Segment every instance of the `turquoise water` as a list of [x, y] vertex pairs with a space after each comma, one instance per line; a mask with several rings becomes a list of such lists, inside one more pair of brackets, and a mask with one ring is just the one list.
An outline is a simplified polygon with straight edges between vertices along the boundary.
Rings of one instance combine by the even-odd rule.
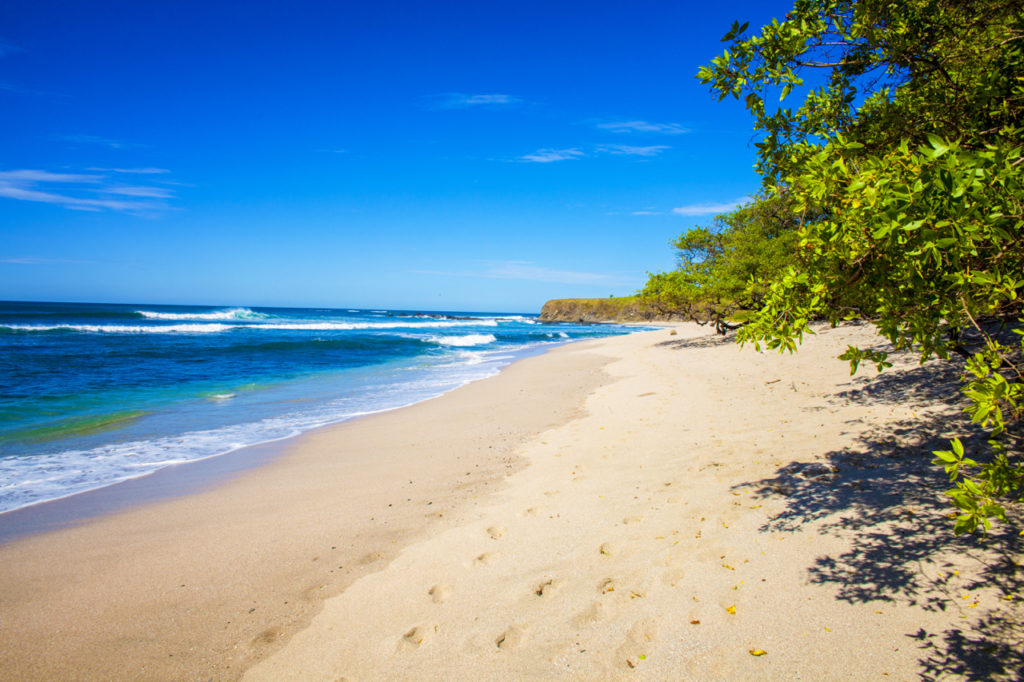
[[520, 355], [552, 344], [634, 331], [617, 325], [541, 324], [534, 316], [522, 314], [310, 309], [0, 302], [0, 513], [144, 475], [167, 465], [214, 456], [253, 444], [286, 438], [322, 425], [415, 403], [492, 374]]

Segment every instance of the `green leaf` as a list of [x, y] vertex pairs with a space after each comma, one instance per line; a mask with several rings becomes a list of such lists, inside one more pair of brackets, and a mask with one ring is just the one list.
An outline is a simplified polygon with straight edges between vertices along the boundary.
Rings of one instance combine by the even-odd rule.
[[[754, 221], [751, 212], [737, 211], [710, 225], [719, 245], [683, 262], [689, 278], [683, 302], [698, 318], [742, 299], [751, 318], [742, 339], [763, 347], [792, 352], [802, 331], [796, 320], [870, 320], [894, 347], [917, 352], [922, 360], [951, 356], [954, 339], [966, 338], [983, 350], [968, 360], [958, 397], [966, 414], [991, 437], [983, 452], [968, 459], [959, 440], [933, 458], [957, 488], [948, 498], [959, 511], [955, 532], [984, 531], [992, 521], [1000, 521], [999, 504], [1018, 512], [1024, 505], [1024, 382], [1024, 351], [985, 336], [1000, 325], [1015, 333], [1024, 292], [1024, 239], [1020, 219], [1024, 198], [1024, 76], [1024, 49], [1011, 39], [1021, 33], [1020, 3], [986, 0], [950, 4], [921, 0], [873, 3], [825, 1], [796, 3], [792, 16], [745, 37], [734, 23], [729, 51], [711, 61], [699, 75], [714, 93], [748, 100], [762, 187], [777, 203], [754, 202], [753, 213], [772, 208]], [[893, 363], [869, 352], [849, 349], [841, 357], [856, 371], [866, 362], [881, 371]], [[795, 65], [814, 63], [818, 88], [800, 88]], [[775, 87], [787, 98], [783, 105], [769, 108], [761, 97]]]
[[744, 22], [742, 25], [737, 22], [733, 22], [732, 26], [729, 32], [721, 38], [721, 42], [728, 42], [744, 32], [745, 32], [749, 25], [749, 22]]
[[937, 158], [949, 151], [950, 147], [944, 140], [935, 134], [930, 133], [926, 135], [929, 143], [936, 152], [934, 158]]
[[964, 479], [962, 483], [967, 491], [969, 493], [975, 496], [981, 496], [984, 494], [982, 489], [973, 481], [969, 479]]

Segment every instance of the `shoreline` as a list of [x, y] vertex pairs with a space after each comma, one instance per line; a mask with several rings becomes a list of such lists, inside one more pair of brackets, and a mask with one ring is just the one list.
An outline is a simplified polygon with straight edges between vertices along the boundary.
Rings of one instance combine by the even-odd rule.
[[1020, 541], [995, 534], [986, 540], [951, 535], [940, 473], [928, 464], [927, 453], [966, 422], [947, 394], [945, 365], [920, 366], [904, 353], [881, 378], [852, 377], [837, 357], [849, 344], [881, 345], [868, 326], [821, 329], [792, 357], [742, 350], [693, 324], [576, 343], [513, 364], [495, 376], [410, 407], [328, 427], [300, 438], [286, 456], [203, 492], [126, 511], [0, 546], [0, 671], [12, 679], [515, 679], [868, 679], [977, 674], [1012, 680], [1024, 663], [1019, 643], [1024, 575]]
[[529, 346], [506, 352], [512, 358], [499, 366], [495, 374], [470, 380], [463, 384], [411, 403], [380, 409], [370, 413], [356, 415], [325, 423], [292, 435], [240, 446], [223, 452], [164, 466], [137, 476], [0, 512], [0, 546], [8, 542], [36, 534], [75, 526], [94, 518], [131, 509], [146, 504], [169, 500], [209, 489], [251, 469], [263, 466], [284, 455], [294, 446], [294, 442], [322, 429], [329, 429], [352, 421], [407, 408], [426, 401], [433, 400], [472, 383], [493, 378], [512, 365], [524, 359], [536, 356], [574, 342], [566, 341]]
[[[502, 484], [505, 474], [518, 466], [514, 451], [520, 439], [575, 416], [583, 397], [600, 382], [602, 360], [581, 355], [579, 349], [595, 340], [559, 345], [505, 366], [500, 373], [411, 405], [326, 426], [268, 446], [285, 446], [256, 468], [243, 465], [215, 484], [177, 497], [154, 500], [142, 489], [142, 503], [0, 544], [0, 672], [22, 679], [196, 678], [237, 679], [243, 670], [304, 626], [327, 598], [391, 561], [407, 543], [456, 523]], [[497, 423], [509, 395], [535, 390], [537, 370], [545, 374], [543, 403], [527, 405]], [[177, 472], [195, 472], [234, 453], [181, 466]], [[161, 483], [158, 473], [118, 485]], [[104, 497], [114, 486], [64, 499]], [[24, 508], [28, 510], [61, 505], [59, 501]]]
[[[73, 528], [102, 517], [207, 491], [249, 470], [264, 466], [287, 454], [290, 441], [303, 438], [309, 432], [280, 439], [241, 447], [224, 453], [190, 461], [169, 465], [133, 478], [114, 482], [105, 486], [39, 502], [0, 513], [0, 547], [10, 542], [53, 531]], [[318, 428], [329, 428], [338, 424], [329, 424]]]

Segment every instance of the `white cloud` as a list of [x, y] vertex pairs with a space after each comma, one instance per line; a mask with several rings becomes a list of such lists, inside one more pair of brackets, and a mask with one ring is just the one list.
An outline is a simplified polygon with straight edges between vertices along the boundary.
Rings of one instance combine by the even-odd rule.
[[149, 213], [170, 209], [165, 200], [174, 197], [173, 192], [165, 187], [159, 186], [109, 184], [107, 176], [102, 175], [75, 173], [56, 173], [44, 170], [22, 169], [23, 170], [0, 171], [0, 197], [17, 200], [59, 205], [71, 210], [98, 211], [107, 210], [134, 213]]
[[[588, 153], [579, 148], [555, 149], [544, 148], [519, 157], [515, 160], [524, 162], [541, 163], [549, 163], [587, 157]], [[665, 145], [635, 146], [617, 145], [600, 145], [591, 148], [591, 155], [598, 154], [610, 154], [620, 156], [654, 157], [672, 147]]]
[[662, 214], [658, 211], [650, 210], [640, 210], [636, 211], [632, 211], [631, 215], [637, 216], [658, 215]]
[[579, 158], [585, 156], [584, 152], [577, 148], [570, 148], [568, 149], [541, 149], [529, 154], [519, 157], [519, 161], [538, 163], [548, 163]]
[[42, 170], [26, 170], [0, 171], [0, 182], [7, 181], [14, 183], [36, 183], [40, 182], [59, 183], [97, 183], [102, 180], [103, 176], [80, 174], [54, 173]]
[[442, 109], [459, 109], [475, 107], [489, 107], [513, 105], [522, 102], [520, 98], [507, 94], [494, 93], [487, 94], [446, 93], [432, 98], [434, 107]]
[[750, 203], [753, 199], [749, 196], [743, 196], [727, 202], [713, 203], [697, 203], [671, 209], [673, 213], [685, 216], [692, 216], [715, 215], [729, 212], [735, 210], [738, 206]]
[[103, 192], [110, 194], [139, 197], [160, 198], [170, 198], [174, 196], [173, 192], [165, 188], [159, 187], [133, 186], [115, 186], [104, 189]]
[[69, 259], [41, 258], [35, 257], [24, 257], [20, 258], [4, 258], [0, 259], [0, 264], [29, 265], [64, 264], [82, 264], [95, 263], [96, 261]]
[[536, 265], [527, 261], [486, 262], [483, 269], [477, 271], [457, 272], [422, 270], [412, 271], [416, 274], [477, 278], [532, 281], [549, 283], [618, 286], [637, 286], [635, 279], [616, 275], [556, 269]]
[[75, 134], [73, 135], [65, 135], [57, 136], [58, 139], [77, 144], [84, 144], [104, 146], [114, 149], [122, 149], [140, 146], [135, 144], [92, 135]]
[[0, 57], [3, 57], [7, 55], [12, 53], [21, 51], [22, 48], [15, 46], [4, 40], [0, 38]]
[[656, 156], [672, 147], [665, 145], [637, 146], [622, 145], [602, 145], [596, 149], [601, 152], [618, 155], [624, 155], [648, 157]]
[[466, 105], [471, 106], [493, 104], [509, 104], [517, 102], [518, 99], [506, 94], [477, 94], [475, 95], [468, 95], [463, 98], [462, 102]]
[[530, 262], [520, 261], [508, 261], [493, 265], [483, 275], [489, 278], [537, 281], [553, 283], [574, 284], [612, 284], [619, 278], [601, 273], [595, 273], [563, 270], [537, 266]]
[[668, 134], [672, 135], [690, 132], [687, 128], [675, 123], [655, 123], [639, 120], [626, 121], [597, 124], [598, 128], [615, 132], [623, 133], [628, 132], [651, 133]]
[[167, 169], [150, 167], [136, 168], [109, 168], [91, 167], [86, 170], [104, 172], [110, 172], [126, 174], [140, 174], [144, 175], [157, 174], [165, 174], [171, 172]]

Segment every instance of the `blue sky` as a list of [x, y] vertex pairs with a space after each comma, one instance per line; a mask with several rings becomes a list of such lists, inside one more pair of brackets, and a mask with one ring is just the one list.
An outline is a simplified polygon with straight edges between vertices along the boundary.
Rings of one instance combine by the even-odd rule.
[[376, 2], [72, 1], [4, 2], [0, 21], [0, 299], [232, 305], [276, 305], [534, 312], [549, 298], [625, 295], [643, 286], [647, 272], [673, 267], [670, 239], [757, 191], [751, 121], [739, 102], [719, 102], [692, 75], [725, 48], [719, 39], [736, 19], [757, 26], [787, 12], [790, 2]]

